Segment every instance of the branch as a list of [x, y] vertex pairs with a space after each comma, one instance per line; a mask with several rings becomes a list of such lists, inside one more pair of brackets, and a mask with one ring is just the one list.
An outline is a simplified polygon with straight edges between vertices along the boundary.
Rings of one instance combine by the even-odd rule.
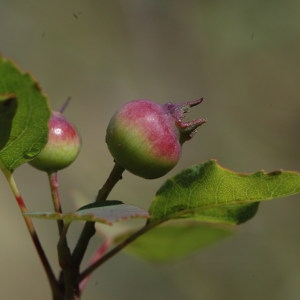
[[79, 279], [80, 281], [91, 275], [91, 273], [97, 269], [99, 267], [105, 262], [112, 257], [122, 250], [128, 245], [138, 238], [139, 237], [147, 232], [160, 224], [165, 221], [153, 222], [149, 223], [149, 219], [148, 222], [140, 229], [131, 235], [116, 246], [89, 266], [80, 274]]
[[39, 239], [31, 218], [25, 215], [28, 211], [25, 203], [18, 189], [14, 179], [12, 173], [8, 172], [3, 172], [7, 180], [11, 190], [17, 202], [30, 235], [39, 257], [43, 266], [52, 290], [53, 295], [56, 296], [60, 295], [60, 289], [57, 281], [42, 246]]
[[[72, 257], [74, 262], [78, 267], [81, 263], [85, 253], [90, 240], [95, 233], [95, 226], [94, 222], [86, 222], [73, 253]], [[125, 169], [116, 163], [115, 164], [107, 180], [103, 186], [99, 191], [95, 202], [105, 201], [111, 191], [118, 181], [122, 179], [122, 175]]]

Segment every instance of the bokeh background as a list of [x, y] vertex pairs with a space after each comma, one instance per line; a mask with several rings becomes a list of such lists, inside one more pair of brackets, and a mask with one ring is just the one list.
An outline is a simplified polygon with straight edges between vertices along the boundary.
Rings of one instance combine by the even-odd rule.
[[[91, 201], [113, 165], [104, 141], [106, 125], [118, 106], [133, 99], [144, 98], [160, 102], [193, 100], [203, 96], [207, 100], [194, 110], [191, 116], [207, 117], [208, 122], [189, 143], [185, 144], [182, 159], [171, 175], [186, 167], [215, 157], [223, 166], [241, 172], [252, 172], [262, 169], [269, 171], [280, 169], [300, 170], [299, 152], [300, 104], [300, 2], [295, 0], [250, 1], [142, 0], [66, 0], [62, 1], [0, 0], [0, 53], [14, 60], [22, 69], [30, 72], [37, 78], [50, 100], [52, 107], [58, 109], [70, 95], [72, 101], [66, 112], [67, 117], [80, 129], [83, 141], [81, 155], [71, 167], [60, 174], [64, 210], [74, 209], [78, 198]], [[91, 278], [83, 299], [203, 300], [300, 299], [300, 195], [261, 204], [257, 217], [238, 228], [234, 236], [181, 261], [164, 265], [154, 265], [121, 253], [103, 266]], [[1, 299], [51, 299], [46, 279], [15, 202], [1, 174], [0, 187], [1, 208], [0, 213], [0, 279]], [[26, 165], [15, 172], [17, 182], [30, 210], [51, 210], [46, 176]], [[127, 173], [123, 180], [113, 192], [111, 197], [147, 208], [154, 193], [167, 177], [150, 181], [144, 180]], [[56, 224], [49, 221], [34, 221], [51, 260], [56, 261]], [[71, 235], [74, 241], [80, 224], [72, 227]], [[95, 250], [100, 240], [96, 238], [91, 247]]]

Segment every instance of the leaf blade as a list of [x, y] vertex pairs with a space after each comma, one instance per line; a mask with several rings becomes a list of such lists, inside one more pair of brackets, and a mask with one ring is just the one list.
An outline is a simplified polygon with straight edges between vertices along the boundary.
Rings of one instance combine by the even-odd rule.
[[111, 201], [108, 200], [102, 203], [105, 205], [101, 206], [102, 202], [95, 206], [80, 209], [75, 212], [69, 213], [41, 212], [34, 212], [26, 213], [27, 216], [34, 218], [46, 219], [55, 220], [63, 220], [68, 223], [74, 221], [85, 221], [96, 222], [109, 225], [113, 225], [116, 221], [117, 222], [129, 219], [144, 218], [149, 218], [149, 214], [144, 210], [138, 207], [131, 205], [124, 204], [119, 201], [115, 201], [110, 205], [106, 204]]
[[[231, 171], [222, 167], [214, 159], [185, 170], [165, 182], [158, 191], [150, 207], [150, 213], [153, 220], [180, 218], [189, 218], [201, 219], [212, 218], [216, 222], [228, 222], [234, 224], [238, 224], [246, 221], [255, 215], [258, 206], [258, 202], [295, 194], [300, 192], [300, 174], [293, 171], [277, 171], [270, 173], [266, 173], [262, 171], [250, 174], [242, 174]], [[242, 211], [245, 216], [241, 218]], [[235, 215], [232, 218], [228, 215]], [[249, 205], [249, 211], [246, 209]]]
[[[0, 100], [1, 105], [0, 114], [0, 131], [3, 131], [0, 136], [0, 153], [1, 167], [11, 172], [24, 163], [30, 160], [36, 156], [46, 144], [48, 136], [48, 121], [50, 117], [50, 109], [46, 98], [41, 91], [36, 81], [28, 74], [21, 71], [10, 61], [0, 56]], [[15, 111], [12, 110], [11, 106], [3, 106], [8, 99], [8, 95], [12, 95], [10, 99], [15, 99]]]
[[[181, 258], [195, 254], [199, 250], [212, 245], [219, 241], [224, 239], [232, 235], [232, 228], [223, 226], [217, 226], [209, 223], [197, 222], [178, 221], [174, 222], [168, 222], [151, 230], [127, 246], [126, 251], [130, 253], [141, 257], [152, 262], [158, 263], [175, 261]], [[117, 238], [116, 242], [125, 238], [128, 234]]]

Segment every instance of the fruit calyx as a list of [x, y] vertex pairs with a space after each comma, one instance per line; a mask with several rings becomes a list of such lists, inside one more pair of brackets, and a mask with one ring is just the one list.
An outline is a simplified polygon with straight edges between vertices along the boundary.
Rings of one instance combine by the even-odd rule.
[[196, 100], [177, 104], [176, 103], [172, 103], [170, 102], [163, 105], [166, 110], [170, 113], [175, 120], [175, 124], [178, 129], [180, 134], [180, 138], [179, 140], [182, 145], [185, 141], [186, 141], [191, 139], [196, 132], [198, 127], [207, 122], [208, 121], [204, 118], [195, 119], [190, 121], [184, 122], [185, 116], [186, 118], [185, 113], [189, 112], [190, 108], [199, 104], [205, 99], [201, 98]]

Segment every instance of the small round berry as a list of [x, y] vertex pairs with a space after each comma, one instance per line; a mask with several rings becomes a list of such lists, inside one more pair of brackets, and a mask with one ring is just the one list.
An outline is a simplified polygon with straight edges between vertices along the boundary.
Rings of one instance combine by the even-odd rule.
[[197, 127], [204, 123], [205, 119], [200, 119], [187, 122], [183, 122], [184, 114], [189, 108], [202, 102], [202, 99], [196, 101], [180, 104], [167, 103], [163, 105], [147, 100], [137, 100], [129, 102], [120, 108], [114, 115], [110, 121], [107, 129], [106, 140], [109, 150], [117, 163], [129, 171], [134, 174], [148, 179], [161, 177], [171, 170], [177, 163], [181, 155], [182, 144], [187, 140], [191, 138]]
[[38, 155], [34, 159], [29, 162], [29, 164], [38, 169], [49, 173], [57, 171], [67, 167], [75, 160], [79, 153], [81, 146], [81, 140], [78, 132], [76, 128], [69, 122], [68, 122], [61, 112], [53, 112], [49, 121], [49, 128], [48, 141], [46, 145]]

